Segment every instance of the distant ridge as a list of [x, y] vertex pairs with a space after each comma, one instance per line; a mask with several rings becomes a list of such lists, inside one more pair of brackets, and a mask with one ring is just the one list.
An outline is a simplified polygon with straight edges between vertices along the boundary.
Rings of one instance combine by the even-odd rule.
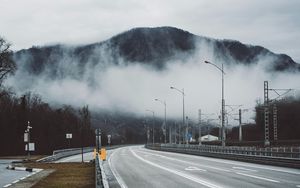
[[105, 41], [95, 43], [87, 45], [77, 46], [73, 47], [61, 45], [57, 45], [40, 47], [34, 47], [15, 52], [14, 58], [18, 65], [25, 67], [28, 72], [32, 74], [39, 74], [47, 71], [51, 77], [62, 77], [67, 74], [80, 75], [82, 71], [74, 72], [62, 71], [59, 66], [72, 64], [78, 67], [84, 67], [87, 63], [90, 66], [102, 66], [123, 64], [138, 63], [150, 65], [159, 69], [164, 68], [167, 61], [174, 60], [178, 60], [183, 62], [202, 49], [197, 48], [198, 43], [206, 43], [210, 44], [216, 58], [223, 62], [232, 66], [239, 64], [251, 65], [256, 63], [262, 57], [266, 56], [271, 59], [268, 71], [300, 71], [300, 65], [293, 61], [292, 58], [284, 54], [276, 54], [263, 47], [243, 44], [241, 42], [232, 40], [218, 40], [195, 35], [181, 29], [170, 27], [164, 27], [148, 28], [145, 27], [141, 28], [135, 28], [117, 35]]

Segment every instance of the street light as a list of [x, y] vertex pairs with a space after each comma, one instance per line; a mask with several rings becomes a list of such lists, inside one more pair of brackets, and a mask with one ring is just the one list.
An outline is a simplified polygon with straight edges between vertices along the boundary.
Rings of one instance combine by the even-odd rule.
[[151, 112], [153, 116], [153, 125], [152, 130], [153, 128], [152, 135], [152, 142], [154, 146], [154, 123], [155, 125], [154, 120], [154, 111], [146, 109], [148, 110], [145, 111]]
[[222, 120], [221, 122], [222, 132], [221, 136], [222, 146], [225, 146], [225, 126], [224, 128], [225, 120], [225, 107], [224, 90], [224, 77], [225, 71], [224, 73], [223, 62], [222, 65], [221, 69], [219, 66], [218, 66], [208, 61], [204, 61], [204, 63], [213, 65], [215, 67], [219, 70], [221, 71], [222, 75], [222, 96], [221, 113], [221, 120]]
[[[164, 130], [165, 143], [166, 145], [166, 131], [167, 127], [166, 120], [166, 101], [162, 101], [162, 100], [156, 98], [155, 101], [157, 101], [164, 105], [164, 127], [163, 132]], [[171, 143], [171, 138], [169, 133], [169, 143]]]
[[[171, 86], [170, 89], [173, 89], [181, 93], [183, 97], [183, 127], [185, 124], [185, 116], [184, 103], [184, 99], [185, 93], [184, 92], [184, 88], [181, 90], [180, 90], [176, 88]], [[180, 136], [182, 136], [180, 132], [181, 132], [181, 129], [179, 124], [179, 144], [181, 144]], [[183, 140], [183, 137], [182, 138]]]

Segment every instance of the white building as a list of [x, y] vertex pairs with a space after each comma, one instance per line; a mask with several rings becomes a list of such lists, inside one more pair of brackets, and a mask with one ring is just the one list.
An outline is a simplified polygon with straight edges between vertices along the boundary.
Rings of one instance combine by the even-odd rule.
[[201, 137], [201, 141], [217, 141], [218, 139], [218, 137], [208, 134], [209, 135], [205, 135]]

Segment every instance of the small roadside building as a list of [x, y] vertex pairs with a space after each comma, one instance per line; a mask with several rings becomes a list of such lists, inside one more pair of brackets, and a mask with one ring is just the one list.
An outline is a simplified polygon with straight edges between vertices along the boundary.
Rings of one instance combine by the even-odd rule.
[[201, 141], [217, 141], [218, 139], [218, 137], [208, 134], [209, 135], [205, 135], [201, 137]]

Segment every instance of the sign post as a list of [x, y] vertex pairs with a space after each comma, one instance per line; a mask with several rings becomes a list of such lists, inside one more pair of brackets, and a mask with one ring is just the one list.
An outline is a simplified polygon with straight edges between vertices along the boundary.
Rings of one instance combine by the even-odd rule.
[[111, 135], [107, 135], [108, 139], [108, 144], [110, 147], [111, 143]]
[[27, 151], [28, 161], [30, 158], [30, 151], [34, 151], [35, 150], [35, 146], [34, 143], [30, 143], [30, 129], [32, 129], [32, 127], [30, 125], [30, 121], [28, 121], [27, 124], [27, 129], [25, 130], [24, 137], [24, 142], [26, 143], [25, 147], [25, 151]]
[[97, 152], [99, 153], [101, 145], [101, 131], [99, 128], [95, 130], [96, 138], [96, 144]]
[[67, 133], [66, 136], [66, 138], [68, 141], [69, 148], [71, 148], [71, 145], [72, 133]]

